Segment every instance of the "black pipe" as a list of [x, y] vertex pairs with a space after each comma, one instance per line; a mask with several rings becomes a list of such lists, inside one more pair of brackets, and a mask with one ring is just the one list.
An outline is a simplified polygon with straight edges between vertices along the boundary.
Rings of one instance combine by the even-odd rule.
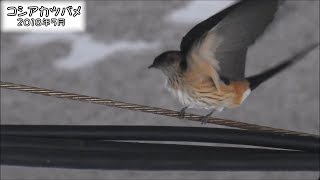
[[111, 152], [115, 151], [120, 152], [147, 152], [164, 153], [179, 152], [202, 153], [210, 153], [211, 151], [220, 152], [236, 152], [245, 154], [255, 152], [261, 152], [278, 153], [276, 154], [291, 152], [286, 150], [259, 149], [255, 148], [222, 147], [205, 146], [195, 145], [189, 145], [167, 144], [144, 143], [138, 142], [125, 142], [98, 140], [67, 139], [47, 138], [30, 137], [12, 136], [3, 135], [1, 138], [1, 147], [10, 148], [32, 148], [64, 150], [91, 151], [98, 151]]
[[73, 138], [80, 139], [103, 140], [137, 140], [160, 141], [177, 141], [200, 142], [235, 144], [250, 145], [267, 147], [288, 149], [315, 152], [319, 152], [319, 138], [307, 136], [287, 135], [282, 135], [244, 130], [233, 129], [211, 128], [189, 127], [148, 126], [74, 126], [40, 125], [1, 125], [1, 135], [8, 135], [30, 137], [66, 138], [72, 139]]
[[1, 165], [8, 165], [30, 166], [39, 167], [55, 167], [64, 168], [87, 169], [115, 169], [119, 170], [123, 169], [128, 170], [197, 170], [202, 171], [227, 170], [240, 171], [244, 170], [283, 171], [314, 171], [319, 170], [318, 154], [307, 153], [295, 151], [289, 151], [285, 153], [256, 152], [244, 154], [237, 151], [217, 151], [213, 150], [207, 153], [174, 152], [174, 151], [161, 153], [149, 152], [143, 152], [100, 151], [87, 151], [67, 150], [47, 149], [41, 148], [1, 147]]

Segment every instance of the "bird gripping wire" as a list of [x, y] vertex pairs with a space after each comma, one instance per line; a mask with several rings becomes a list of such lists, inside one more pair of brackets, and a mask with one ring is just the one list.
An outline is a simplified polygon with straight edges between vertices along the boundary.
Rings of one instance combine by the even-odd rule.
[[[107, 106], [121, 108], [119, 109], [124, 109], [149, 113], [171, 117], [178, 118], [180, 117], [179, 112], [167, 109], [160, 108], [147, 106], [143, 105], [129, 103], [107, 99], [105, 99], [72, 93], [65, 92], [35, 87], [24, 85], [12, 83], [8, 82], [0, 81], [0, 87], [2, 88], [16, 90], [21, 91], [53, 97], [72, 100], [85, 102]], [[213, 124], [249, 130], [279, 134], [306, 136], [318, 137], [317, 135], [299, 132], [282, 129], [274, 128], [241, 122], [232, 120], [210, 117], [207, 122]], [[203, 116], [196, 115], [194, 114], [186, 113], [185, 116], [186, 119], [194, 121], [200, 121]]]

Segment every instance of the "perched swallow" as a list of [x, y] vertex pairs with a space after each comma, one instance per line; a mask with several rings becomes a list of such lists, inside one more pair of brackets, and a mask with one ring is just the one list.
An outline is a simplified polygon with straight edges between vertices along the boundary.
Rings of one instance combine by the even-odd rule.
[[272, 21], [280, 3], [276, 0], [266, 0], [260, 1], [242, 0], [227, 8], [198, 24], [194, 27], [184, 36], [180, 45], [180, 51], [168, 51], [161, 54], [155, 58], [153, 64], [148, 68], [156, 68], [161, 70], [167, 77], [166, 86], [173, 95], [185, 106], [180, 112], [181, 118], [184, 118], [186, 108], [199, 108], [212, 109], [210, 113], [203, 117], [202, 123], [205, 123], [215, 110], [221, 111], [225, 108], [232, 108], [240, 106], [250, 93], [262, 83], [277, 74], [304, 57], [309, 52], [320, 44], [318, 43], [314, 44], [308, 47], [277, 65], [257, 75], [245, 78], [245, 66], [247, 50], [262, 34]]

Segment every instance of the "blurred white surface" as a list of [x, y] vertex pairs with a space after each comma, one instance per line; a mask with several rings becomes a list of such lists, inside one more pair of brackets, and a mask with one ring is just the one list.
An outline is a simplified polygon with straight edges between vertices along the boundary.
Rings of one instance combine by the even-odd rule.
[[208, 18], [214, 14], [215, 14], [228, 7], [236, 2], [236, 0], [232, 0], [216, 1], [212, 0], [214, 1], [190, 1], [186, 6], [172, 12], [165, 18], [168, 20], [177, 23], [191, 23], [200, 22]]

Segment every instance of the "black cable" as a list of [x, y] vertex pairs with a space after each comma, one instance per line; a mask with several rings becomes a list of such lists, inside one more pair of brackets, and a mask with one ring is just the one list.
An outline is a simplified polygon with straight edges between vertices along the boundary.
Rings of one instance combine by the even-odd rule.
[[39, 167], [57, 167], [64, 168], [87, 169], [101, 169], [152, 170], [200, 170], [204, 171], [211, 170], [237, 170], [290, 171], [314, 171], [319, 169], [318, 155], [316, 154], [294, 151], [287, 151], [286, 153], [254, 152], [245, 154], [240, 153], [236, 150], [230, 151], [213, 150], [207, 153], [201, 153], [179, 152], [173, 151], [161, 153], [149, 152], [140, 152], [102, 151], [85, 151], [69, 150], [47, 149], [41, 148], [1, 147], [1, 164], [6, 165], [32, 166]]
[[137, 142], [121, 142], [113, 141], [93, 140], [71, 139], [44, 138], [32, 137], [10, 136], [4, 135], [1, 138], [1, 147], [12, 148], [35, 148], [48, 149], [67, 150], [88, 151], [121, 152], [154, 152], [158, 153], [179, 152], [202, 153], [209, 153], [214, 150], [216, 152], [224, 152], [228, 151], [228, 152], [249, 153], [256, 152], [283, 153], [292, 152], [285, 150], [277, 150], [265, 149], [249, 148], [227, 147], [199, 146], [200, 145], [188, 145], [166, 144], [145, 143]]
[[69, 138], [99, 140], [137, 140], [160, 141], [177, 141], [200, 142], [235, 144], [249, 145], [298, 150], [314, 152], [319, 152], [319, 138], [313, 137], [305, 137], [293, 135], [280, 135], [268, 133], [264, 133], [253, 131], [232, 129], [212, 128], [188, 127], [149, 126], [74, 126], [40, 125], [1, 125], [1, 135], [23, 136], [60, 138]]
[[60, 138], [48, 138], [13, 136], [1, 135], [1, 163], [5, 165], [15, 165], [45, 167], [58, 167], [82, 169], [124, 169], [147, 170], [285, 170], [289, 171], [294, 170], [315, 170], [319, 169], [319, 155], [316, 153], [305, 153], [297, 151], [271, 150], [247, 148], [221, 147], [182, 145], [123, 142], [119, 142], [96, 140], [68, 139]]

